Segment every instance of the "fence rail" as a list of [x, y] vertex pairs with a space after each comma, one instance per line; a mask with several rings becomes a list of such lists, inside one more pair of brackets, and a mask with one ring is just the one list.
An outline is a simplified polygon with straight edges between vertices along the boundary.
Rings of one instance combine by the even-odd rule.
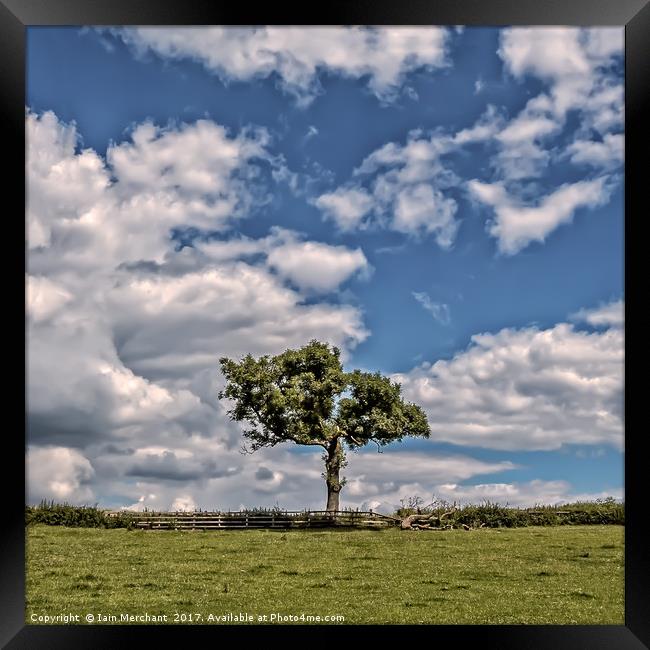
[[[339, 511], [335, 512], [319, 511], [282, 511], [277, 513], [211, 512], [137, 513], [129, 512], [136, 527], [142, 529], [205, 530], [232, 529], [276, 529], [342, 527], [357, 527], [376, 528], [387, 527], [398, 524], [399, 520], [392, 517], [372, 512], [358, 511]], [[118, 513], [107, 513], [111, 516]]]

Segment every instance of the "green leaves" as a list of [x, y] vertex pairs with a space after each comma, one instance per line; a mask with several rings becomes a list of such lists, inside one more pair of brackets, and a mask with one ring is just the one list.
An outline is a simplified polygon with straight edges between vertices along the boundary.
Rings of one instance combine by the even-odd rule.
[[405, 436], [429, 437], [430, 430], [425, 414], [418, 406], [404, 401], [401, 397], [399, 384], [378, 373], [364, 373], [356, 370], [348, 376], [352, 396], [341, 400], [337, 421], [340, 428], [347, 433], [346, 440], [351, 447], [360, 447], [372, 440], [381, 445], [400, 440]]
[[343, 372], [338, 348], [313, 340], [298, 350], [288, 350], [277, 356], [265, 356], [255, 359], [249, 354], [239, 362], [224, 358], [220, 359], [221, 369], [227, 382], [224, 390], [219, 393], [219, 399], [232, 399], [233, 407], [227, 412], [234, 421], [246, 421], [250, 426], [243, 435], [251, 441], [253, 450], [291, 440], [298, 444], [328, 446], [331, 441], [339, 438], [353, 448], [360, 447], [371, 441], [384, 445], [407, 436], [429, 437], [429, 427], [423, 411], [416, 405], [405, 402], [401, 397], [399, 384], [378, 373], [366, 373], [356, 370], [350, 373]]

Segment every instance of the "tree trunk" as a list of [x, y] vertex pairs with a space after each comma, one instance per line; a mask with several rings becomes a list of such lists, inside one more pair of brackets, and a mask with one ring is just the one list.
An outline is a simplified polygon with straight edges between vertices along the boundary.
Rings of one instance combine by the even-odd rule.
[[339, 510], [339, 495], [342, 485], [340, 478], [340, 472], [344, 459], [344, 453], [339, 438], [336, 438], [329, 444], [325, 458], [325, 465], [326, 471], [324, 475], [327, 487], [327, 504], [326, 508], [327, 512], [334, 512]]

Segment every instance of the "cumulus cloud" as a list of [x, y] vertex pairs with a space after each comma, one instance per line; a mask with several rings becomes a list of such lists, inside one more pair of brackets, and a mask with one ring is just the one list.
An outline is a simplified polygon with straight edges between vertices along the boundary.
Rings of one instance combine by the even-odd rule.
[[28, 484], [28, 503], [38, 503], [42, 500], [53, 500], [79, 505], [91, 505], [94, 494], [90, 485], [95, 473], [94, 468], [86, 457], [77, 450], [64, 447], [33, 447], [29, 446], [26, 458], [26, 469]]
[[463, 455], [434, 455], [403, 451], [378, 454], [370, 451], [359, 453], [350, 453], [348, 460], [348, 468], [345, 473], [350, 475], [346, 488], [350, 499], [386, 498], [390, 496], [397, 501], [405, 495], [414, 494], [413, 490], [417, 490], [416, 485], [431, 486], [441, 482], [463, 481], [482, 474], [492, 474], [516, 469], [516, 465], [509, 461], [486, 462]]
[[586, 165], [598, 168], [610, 169], [619, 167], [624, 159], [624, 136], [621, 134], [613, 134], [609, 133], [604, 135], [602, 141], [598, 141], [578, 139], [566, 148], [566, 152], [572, 163]]
[[73, 300], [73, 295], [62, 286], [51, 280], [46, 277], [31, 277], [26, 275], [27, 299], [27, 309], [32, 319], [36, 322], [40, 322], [48, 319], [55, 315], [60, 309]]
[[[333, 220], [342, 231], [371, 228], [384, 228], [416, 237], [432, 236], [441, 248], [451, 248], [459, 226], [454, 217], [458, 207], [456, 201], [444, 191], [460, 182], [455, 173], [441, 159], [457, 146], [452, 137], [437, 133], [426, 139], [421, 138], [421, 131], [412, 131], [404, 145], [392, 142], [384, 145], [366, 157], [354, 171], [355, 180], [330, 192], [317, 197], [312, 202], [323, 211], [325, 217]], [[368, 189], [362, 183], [368, 184]]]
[[[618, 179], [617, 172], [623, 160], [623, 96], [620, 76], [611, 72], [622, 53], [622, 29], [537, 28], [502, 29], [498, 53], [508, 71], [519, 80], [531, 74], [546, 83], [546, 89], [529, 100], [521, 111], [510, 119], [506, 110], [490, 104], [474, 124], [449, 134], [439, 129], [427, 133], [420, 129], [409, 132], [404, 143], [387, 142], [365, 157], [348, 182], [311, 200], [342, 231], [382, 228], [418, 237], [432, 237], [442, 249], [452, 247], [459, 225], [456, 215], [459, 206], [452, 190], [464, 184], [455, 170], [473, 147], [480, 146], [488, 152], [491, 179], [469, 182], [474, 196], [495, 206], [496, 217], [489, 230], [498, 240], [500, 251], [514, 255], [532, 241], [541, 241], [559, 225], [570, 220], [577, 207], [601, 205]], [[535, 181], [546, 174], [549, 166], [565, 160], [595, 170], [600, 175], [547, 190], [547, 196], [540, 196]], [[579, 111], [581, 121], [568, 145], [564, 141], [568, 112]], [[537, 195], [536, 205], [526, 205], [532, 195]]]
[[[269, 158], [265, 148], [269, 143], [269, 135], [262, 129], [244, 129], [236, 137], [230, 137], [224, 127], [209, 120], [199, 120], [193, 124], [183, 125], [178, 128], [161, 128], [151, 122], [145, 122], [136, 126], [131, 135], [131, 141], [109, 147], [106, 160], [119, 182], [115, 187], [124, 195], [144, 193], [148, 196], [165, 196], [171, 191], [175, 191], [174, 198], [182, 202], [193, 211], [189, 218], [195, 219], [199, 216], [222, 216], [227, 210], [236, 209], [239, 201], [248, 194], [244, 183], [239, 182], [241, 176], [250, 176], [247, 164], [257, 158]], [[250, 206], [244, 205], [241, 209], [245, 210]], [[239, 178], [234, 178], [236, 171]]]
[[[619, 78], [611, 74], [611, 65], [623, 54], [623, 30], [619, 28], [516, 28], [501, 30], [499, 53], [506, 70], [519, 80], [531, 75], [545, 83], [546, 89], [528, 101], [525, 107], [495, 136], [500, 148], [491, 162], [502, 179], [514, 181], [542, 176], [554, 157], [570, 159], [574, 164], [585, 164], [610, 170], [617, 167], [622, 160], [622, 136], [608, 131], [623, 129], [623, 88]], [[558, 152], [549, 141], [562, 133], [569, 111], [580, 111], [580, 121], [574, 144]]]
[[[401, 501], [417, 495], [427, 500], [435, 498], [462, 503], [481, 503], [484, 499], [514, 506], [531, 506], [537, 503], [562, 503], [580, 499], [591, 500], [608, 496], [622, 497], [621, 488], [591, 494], [579, 493], [565, 480], [534, 480], [523, 483], [507, 481], [508, 473], [519, 468], [509, 460], [484, 461], [461, 454], [433, 454], [395, 450], [379, 454], [371, 450], [348, 453], [349, 464], [342, 474], [349, 479], [341, 494], [341, 505], [391, 513], [400, 506]], [[187, 508], [236, 510], [242, 507], [271, 507], [279, 505], [287, 509], [324, 508], [326, 497], [322, 461], [318, 452], [295, 454], [286, 446], [260, 450], [242, 462], [242, 457], [234, 452], [225, 452], [207, 438], [188, 443], [193, 453], [203, 458], [220, 457], [239, 461], [241, 470], [228, 476], [190, 480], [182, 483], [142, 477], [133, 484], [108, 480], [98, 483], [98, 488], [123, 493], [121, 505], [136, 510], [148, 509], [175, 510], [184, 502]], [[503, 474], [503, 482], [482, 482], [480, 477]]]
[[[276, 228], [259, 240], [230, 235], [232, 220], [248, 216], [265, 201], [267, 181], [257, 161], [276, 166], [263, 132], [245, 129], [234, 135], [210, 121], [160, 128], [148, 122], [135, 127], [127, 141], [110, 145], [105, 159], [92, 150], [79, 148], [80, 138], [74, 125], [62, 125], [50, 111], [41, 115], [27, 112], [28, 220], [30, 242], [27, 308], [28, 437], [33, 461], [29, 499], [51, 498], [81, 501], [97, 495], [119, 495], [120, 505], [169, 508], [199, 502], [201, 486], [217, 485], [220, 489], [241, 472], [240, 429], [229, 420], [217, 395], [220, 385], [218, 358], [277, 353], [315, 338], [341, 347], [344, 356], [368, 335], [359, 308], [339, 302], [305, 300], [304, 292], [332, 291], [349, 278], [367, 273], [370, 268], [361, 250], [306, 241], [302, 235]], [[173, 227], [219, 232], [219, 240], [200, 236], [195, 246], [177, 250], [169, 233]], [[194, 487], [179, 491], [180, 481]]]
[[27, 199], [28, 238], [31, 273], [37, 275], [64, 269], [89, 272], [122, 262], [149, 259], [160, 261], [168, 249], [171, 228], [193, 227], [213, 230], [225, 230], [231, 223], [266, 202], [268, 196], [260, 161], [276, 166], [281, 164], [267, 152], [268, 139], [264, 131], [247, 129], [231, 137], [223, 127], [207, 120], [163, 128], [148, 122], [135, 126], [128, 141], [109, 145], [105, 161], [89, 148], [78, 152], [75, 148], [80, 139], [74, 124], [63, 125], [50, 110], [40, 115], [27, 111], [27, 173], [29, 181]]
[[197, 508], [192, 496], [183, 495], [176, 498], [172, 503], [169, 510], [176, 512], [188, 512], [195, 511]]
[[517, 78], [530, 74], [551, 83], [550, 94], [553, 113], [563, 117], [567, 111], [589, 101], [600, 71], [610, 64], [612, 57], [623, 55], [623, 29], [619, 27], [584, 29], [560, 27], [534, 28], [513, 27], [502, 31], [498, 53], [508, 70]]
[[[569, 111], [579, 111], [581, 119], [577, 140], [563, 154], [576, 164], [586, 164], [607, 169], [615, 168], [622, 160], [622, 136], [608, 133], [613, 130], [621, 130], [623, 125], [623, 87], [620, 79], [610, 73], [612, 63], [623, 56], [623, 30], [619, 28], [518, 28], [502, 29], [498, 53], [508, 71], [518, 80], [530, 75], [547, 83], [547, 89], [529, 101], [520, 113], [499, 136], [502, 148], [494, 163], [504, 177], [513, 180], [541, 175], [551, 156], [549, 150], [541, 142], [563, 129]], [[599, 133], [600, 139], [593, 140], [593, 132]]]
[[[429, 500], [434, 498], [461, 503], [479, 503], [485, 500], [513, 506], [532, 506], [539, 503], [556, 504], [582, 499], [591, 500], [608, 496], [621, 497], [623, 492], [619, 488], [592, 494], [579, 493], [565, 480], [533, 480], [522, 483], [507, 481], [507, 473], [520, 468], [509, 460], [484, 461], [461, 454], [432, 454], [398, 449], [379, 454], [369, 449], [348, 454], [348, 465], [343, 473], [349, 479], [341, 494], [342, 504], [348, 507], [370, 508], [389, 513], [399, 507], [401, 501], [417, 495]], [[288, 445], [261, 450], [242, 463], [240, 455], [240, 470], [227, 477], [204, 478], [201, 482], [189, 482], [180, 490], [174, 482], [157, 483], [143, 479], [129, 489], [133, 497], [128, 506], [136, 509], [149, 508], [174, 509], [179, 499], [190, 503], [191, 507], [233, 509], [244, 507], [281, 505], [290, 509], [314, 508], [323, 507], [326, 495], [324, 482], [321, 476], [322, 464], [319, 453], [292, 454]], [[197, 439], [188, 443], [192, 458], [200, 452], [203, 459], [223, 454], [213, 441]], [[480, 477], [504, 474], [503, 482], [481, 482]], [[156, 449], [158, 456], [170, 450]]]
[[558, 505], [578, 501], [593, 501], [610, 497], [622, 500], [623, 494], [620, 488], [594, 493], [579, 493], [574, 490], [569, 482], [562, 480], [549, 481], [536, 479], [525, 483], [457, 484], [453, 483], [435, 485], [434, 492], [436, 498], [452, 503], [465, 504], [477, 504], [487, 501], [505, 506], [518, 507], [533, 507], [537, 505]]
[[472, 345], [449, 360], [441, 360], [395, 376], [407, 398], [421, 405], [428, 415], [434, 441], [507, 450], [553, 450], [567, 444], [604, 444], [621, 450], [623, 442], [623, 363], [624, 345], [622, 329], [614, 328], [590, 333], [575, 330], [571, 324], [560, 323], [549, 329], [505, 329], [493, 334], [479, 334], [472, 337]]
[[276, 75], [283, 90], [295, 96], [302, 105], [308, 104], [319, 92], [318, 74], [322, 71], [356, 79], [367, 76], [369, 89], [383, 101], [390, 101], [398, 93], [408, 73], [423, 67], [435, 69], [446, 66], [447, 29], [437, 27], [387, 27], [376, 28], [354, 27], [291, 27], [270, 26], [257, 28], [227, 27], [138, 27], [113, 30], [114, 34], [141, 53], [149, 51], [167, 59], [191, 59], [199, 61], [206, 69], [226, 83]]
[[426, 184], [420, 184], [407, 187], [398, 193], [394, 208], [394, 218], [391, 227], [398, 232], [411, 233], [435, 233], [436, 242], [443, 248], [449, 248], [453, 242], [457, 229], [457, 224], [453, 218], [458, 206], [453, 199], [447, 198], [439, 191]]
[[29, 180], [27, 207], [28, 240], [30, 248], [46, 247], [51, 243], [53, 225], [64, 222], [76, 227], [82, 215], [88, 213], [103, 197], [110, 183], [110, 179], [102, 160], [95, 152], [89, 149], [76, 152], [80, 139], [75, 126], [62, 124], [51, 111], [38, 116], [28, 111], [27, 118], [27, 175]]
[[364, 217], [373, 209], [374, 203], [372, 198], [365, 190], [358, 188], [345, 188], [341, 187], [332, 192], [323, 194], [312, 201], [318, 208], [322, 210], [326, 217], [332, 219], [341, 231], [351, 231], [364, 228]]
[[[472, 196], [495, 207], [496, 217], [488, 230], [498, 241], [500, 252], [515, 254], [533, 241], [542, 241], [558, 226], [569, 221], [578, 207], [594, 207], [605, 202], [618, 179], [616, 174], [623, 160], [623, 94], [619, 76], [612, 73], [612, 67], [622, 54], [622, 29], [524, 28], [502, 29], [498, 53], [508, 71], [519, 80], [531, 74], [546, 83], [546, 90], [531, 98], [520, 112], [510, 119], [505, 110], [490, 104], [474, 124], [452, 133], [411, 131], [404, 142], [388, 142], [369, 154], [354, 171], [352, 180], [315, 198], [312, 202], [344, 232], [372, 227], [392, 230], [414, 236], [432, 236], [441, 248], [451, 248], [458, 230], [457, 201], [450, 190], [463, 184], [455, 169], [470, 147], [480, 146], [490, 154], [491, 179], [469, 181]], [[550, 165], [564, 160], [595, 171], [600, 175], [550, 189], [542, 197], [533, 182], [546, 174]], [[563, 142], [569, 111], [579, 111], [580, 122], [568, 144]], [[531, 195], [537, 195], [533, 205], [528, 205]]]
[[111, 309], [120, 357], [137, 372], [156, 378], [183, 376], [211, 368], [221, 354], [234, 355], [276, 353], [314, 338], [329, 340], [345, 349], [364, 339], [367, 335], [358, 310], [352, 306], [323, 303], [304, 305], [300, 294], [284, 286], [280, 280], [265, 269], [239, 262], [185, 274], [179, 277], [160, 275], [130, 276], [113, 289], [107, 298]]
[[481, 202], [494, 208], [495, 219], [489, 226], [489, 233], [498, 239], [499, 252], [509, 255], [515, 254], [534, 241], [543, 242], [548, 235], [560, 225], [571, 221], [576, 210], [583, 207], [594, 207], [604, 204], [609, 197], [610, 189], [605, 176], [594, 180], [565, 184], [541, 200], [537, 205], [527, 206], [513, 196], [509, 195], [503, 183], [484, 183], [477, 180], [468, 181], [468, 188], [471, 195]]
[[310, 289], [322, 292], [332, 291], [353, 274], [369, 271], [370, 267], [364, 254], [359, 248], [352, 250], [342, 246], [331, 246], [314, 242], [288, 243], [273, 249], [268, 258], [268, 264], [279, 273], [281, 277], [288, 279], [302, 289]]
[[596, 327], [622, 327], [624, 324], [624, 302], [620, 300], [591, 309], [582, 309], [571, 316], [571, 320], [578, 322], [585, 322]]
[[480, 143], [492, 140], [504, 129], [505, 121], [504, 117], [493, 104], [488, 104], [487, 108], [474, 124], [470, 127], [462, 129], [455, 134], [453, 138], [453, 143], [459, 146], [476, 143]]
[[209, 478], [218, 478], [232, 475], [240, 471], [240, 467], [226, 464], [219, 466], [215, 460], [197, 458], [192, 454], [164, 450], [160, 453], [135, 454], [133, 463], [129, 464], [123, 475], [143, 478], [185, 482]]
[[[235, 452], [226, 452], [209, 439], [187, 441], [184, 449], [192, 454], [183, 458], [187, 462], [196, 462], [199, 453], [202, 460], [221, 457], [229, 461], [238, 460], [238, 470], [226, 476], [206, 476], [186, 480], [181, 487], [179, 482], [158, 480], [153, 477], [140, 476], [135, 484], [120, 484], [121, 490], [126, 493], [123, 504], [133, 509], [151, 508], [170, 509], [175, 500], [181, 497], [201, 509], [236, 509], [240, 507], [273, 506], [278, 504], [289, 509], [323, 508], [326, 498], [326, 486], [321, 474], [323, 470], [321, 454], [317, 452], [292, 453], [293, 444], [258, 451], [243, 462], [243, 457]], [[397, 449], [379, 454], [371, 450], [348, 453], [349, 466], [342, 472], [349, 480], [341, 494], [343, 506], [360, 507], [371, 499], [399, 505], [399, 500], [417, 493], [429, 495], [437, 484], [471, 481], [479, 476], [506, 473], [518, 467], [508, 460], [483, 461], [461, 454], [431, 455]], [[182, 452], [177, 448], [173, 454], [178, 458]], [[170, 454], [169, 448], [161, 454]]]
[[[218, 357], [276, 353], [315, 337], [339, 346], [345, 356], [368, 335], [359, 309], [328, 295], [353, 278], [363, 279], [372, 270], [362, 250], [307, 240], [302, 234], [276, 228], [257, 238], [232, 235], [233, 224], [254, 214], [272, 197], [272, 183], [296, 180], [281, 158], [273, 155], [269, 132], [249, 127], [233, 132], [208, 119], [189, 124], [136, 124], [122, 142], [109, 144], [105, 157], [84, 146], [75, 125], [61, 123], [52, 112], [27, 112], [27, 141], [29, 274], [27, 280], [29, 448], [29, 499], [52, 498], [80, 503], [109, 495], [113, 506], [183, 509], [267, 505], [314, 507], [325, 501], [320, 454], [292, 454], [286, 448], [263, 450], [244, 462], [238, 450], [242, 434], [218, 400]], [[511, 120], [505, 110], [490, 106], [474, 124], [455, 133], [412, 131], [399, 142], [388, 142], [362, 160], [349, 181], [312, 201], [342, 231], [383, 228], [436, 241], [441, 248], [450, 248], [456, 239], [459, 178], [454, 164], [476, 146], [496, 148], [491, 177], [468, 184], [472, 197], [495, 211], [490, 230], [503, 253], [512, 254], [570, 220], [576, 209], [597, 206], [609, 196], [612, 175], [622, 160], [622, 85], [607, 70], [620, 53], [620, 31], [576, 30], [547, 62], [537, 55], [549, 45], [527, 44], [505, 30], [500, 49], [506, 68], [518, 78], [534, 74], [548, 86]], [[475, 336], [471, 347], [452, 358], [401, 375], [408, 397], [427, 407], [435, 440], [503, 449], [555, 449], [567, 443], [622, 445], [622, 309], [614, 305], [582, 310], [570, 318], [602, 329], [583, 333], [564, 323], [543, 331], [529, 328]], [[445, 29], [167, 29], [145, 28], [118, 31], [126, 42], [164, 57], [197, 59], [226, 82], [275, 75], [283, 89], [305, 104], [316, 96], [320, 71], [361, 79], [383, 102], [394, 98], [411, 70], [444, 65]], [[463, 456], [352, 453], [343, 504], [396, 503], [403, 497], [434, 492], [451, 499], [505, 498], [511, 503], [561, 498], [573, 494], [567, 483], [476, 483], [474, 477], [515, 469], [507, 460], [485, 462]], [[538, 195], [521, 181], [539, 175], [558, 158], [597, 175]], [[579, 111], [581, 125], [560, 152], [548, 144], [564, 132], [569, 111]], [[436, 319], [449, 322], [449, 308], [424, 294], [413, 295]], [[177, 250], [169, 234], [175, 229], [197, 232], [193, 245]], [[555, 31], [549, 43], [563, 40]]]

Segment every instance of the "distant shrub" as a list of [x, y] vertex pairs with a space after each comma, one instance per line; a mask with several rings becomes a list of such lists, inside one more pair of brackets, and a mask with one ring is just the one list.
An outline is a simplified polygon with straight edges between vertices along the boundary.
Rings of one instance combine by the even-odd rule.
[[282, 509], [277, 506], [270, 508], [258, 507], [248, 508], [244, 508], [239, 511], [235, 511], [235, 514], [250, 515], [269, 515], [286, 514], [287, 511]]
[[487, 501], [480, 505], [459, 505], [440, 500], [436, 500], [425, 506], [422, 497], [411, 497], [402, 501], [402, 507], [395, 512], [396, 516], [403, 518], [413, 514], [431, 514], [439, 517], [444, 513], [450, 513], [442, 520], [443, 524], [450, 524], [458, 528], [464, 524], [473, 528], [486, 527], [494, 528], [507, 527], [607, 524], [625, 525], [625, 511], [624, 504], [618, 502], [612, 497], [591, 502], [578, 502], [554, 506], [542, 505], [529, 508], [519, 508], [504, 506]]
[[124, 513], [109, 514], [95, 506], [76, 506], [65, 503], [61, 504], [44, 500], [37, 506], [26, 506], [26, 525], [40, 523], [50, 525], [57, 525], [71, 527], [98, 528], [133, 528], [132, 514]]

